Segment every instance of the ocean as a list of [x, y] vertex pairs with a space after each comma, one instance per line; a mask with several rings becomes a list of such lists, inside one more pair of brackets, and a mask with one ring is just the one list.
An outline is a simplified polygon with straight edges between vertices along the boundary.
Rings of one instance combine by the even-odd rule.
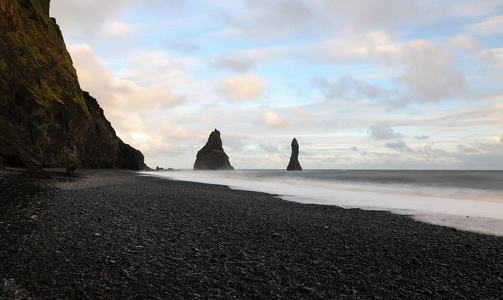
[[452, 227], [462, 230], [494, 235], [503, 236], [503, 171], [405, 170], [306, 170], [299, 172], [289, 172], [285, 170], [246, 170], [224, 171], [202, 171], [182, 170], [180, 171], [165, 171], [145, 172], [145, 174], [179, 180], [224, 185], [236, 189], [263, 192], [277, 195], [285, 200], [311, 204], [334, 205], [346, 208], [357, 208], [375, 210], [384, 210], [396, 213], [409, 215], [417, 220], [439, 225]]

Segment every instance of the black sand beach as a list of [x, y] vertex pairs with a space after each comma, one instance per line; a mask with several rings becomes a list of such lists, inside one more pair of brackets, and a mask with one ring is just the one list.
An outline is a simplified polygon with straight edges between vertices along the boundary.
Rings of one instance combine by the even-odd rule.
[[0, 171], [0, 299], [325, 299], [503, 299], [503, 238], [459, 231], [454, 229], [417, 222], [407, 217], [390, 213], [287, 202], [267, 194], [232, 190], [225, 187], [139, 176], [136, 172], [104, 170], [77, 170], [78, 178], [69, 178], [54, 172], [54, 180], [23, 180], [16, 178], [20, 171]]

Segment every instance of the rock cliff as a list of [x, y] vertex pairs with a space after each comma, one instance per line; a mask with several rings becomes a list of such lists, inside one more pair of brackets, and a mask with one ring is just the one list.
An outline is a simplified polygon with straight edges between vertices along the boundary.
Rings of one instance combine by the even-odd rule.
[[25, 166], [37, 164], [47, 167], [65, 167], [71, 165], [83, 168], [117, 168], [140, 169], [146, 168], [143, 154], [120, 140], [95, 99], [81, 90], [71, 58], [66, 48], [62, 34], [55, 20], [49, 17], [49, 0], [0, 0], [0, 166]]
[[194, 166], [194, 170], [234, 170], [230, 163], [227, 155], [224, 151], [222, 145], [222, 141], [220, 137], [220, 133], [216, 128], [210, 135], [206, 144], [202, 149], [198, 151], [195, 162]]
[[289, 163], [287, 167], [287, 170], [290, 171], [301, 171], [302, 169], [298, 159], [299, 151], [299, 146], [297, 141], [295, 137], [292, 141], [291, 145], [292, 151]]

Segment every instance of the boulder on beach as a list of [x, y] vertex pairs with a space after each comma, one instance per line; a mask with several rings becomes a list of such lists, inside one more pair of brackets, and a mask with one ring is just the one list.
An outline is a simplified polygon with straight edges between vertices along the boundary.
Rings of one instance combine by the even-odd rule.
[[227, 155], [224, 151], [222, 145], [222, 141], [220, 137], [220, 133], [216, 128], [210, 135], [206, 144], [202, 149], [198, 151], [194, 165], [194, 170], [234, 170], [229, 161], [229, 157]]
[[67, 176], [71, 176], [71, 177], [75, 176], [76, 169], [78, 169], [74, 166], [69, 166], [66, 168], [66, 172]]
[[287, 167], [287, 170], [290, 171], [302, 171], [302, 168], [300, 164], [298, 159], [299, 151], [299, 146], [297, 141], [296, 138], [293, 138], [291, 145], [292, 151], [289, 163]]

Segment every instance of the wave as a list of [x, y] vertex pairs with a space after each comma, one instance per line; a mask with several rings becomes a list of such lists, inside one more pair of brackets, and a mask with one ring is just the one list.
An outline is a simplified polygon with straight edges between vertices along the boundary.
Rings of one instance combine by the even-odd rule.
[[503, 191], [490, 187], [485, 189], [479, 188], [465, 188], [461, 186], [474, 186], [466, 183], [474, 174], [473, 172], [461, 178], [459, 173], [452, 173], [456, 179], [446, 180], [447, 184], [437, 182], [431, 183], [431, 174], [409, 171], [406, 175], [389, 171], [380, 171], [369, 176], [367, 171], [357, 171], [348, 176], [335, 176], [341, 170], [318, 172], [314, 171], [302, 172], [286, 172], [275, 170], [244, 170], [242, 171], [217, 171], [146, 172], [146, 174], [178, 180], [223, 185], [235, 189], [262, 192], [277, 195], [286, 200], [309, 204], [335, 205], [346, 208], [358, 208], [376, 210], [383, 210], [410, 215], [421, 221], [473, 231], [503, 236]]

